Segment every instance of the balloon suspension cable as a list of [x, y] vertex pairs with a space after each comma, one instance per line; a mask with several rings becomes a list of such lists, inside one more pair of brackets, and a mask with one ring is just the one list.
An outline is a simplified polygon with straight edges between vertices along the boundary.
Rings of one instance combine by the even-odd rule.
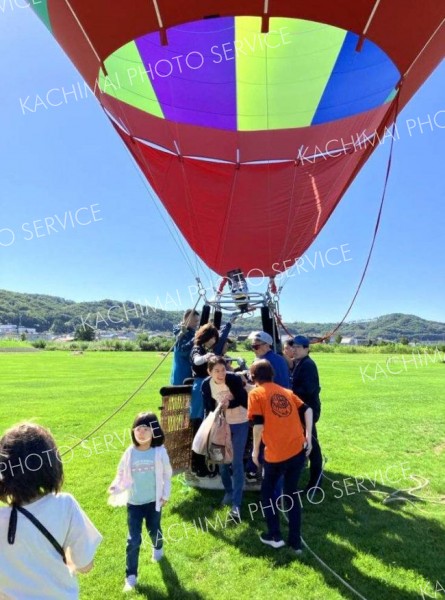
[[[214, 287], [214, 294], [211, 298], [197, 277], [199, 292], [202, 296], [205, 303], [216, 310], [225, 311], [232, 313], [237, 313], [241, 316], [252, 312], [263, 307], [270, 306], [277, 301], [279, 292], [274, 284], [271, 286], [272, 277], [266, 292], [253, 292], [248, 289], [247, 284], [241, 271], [237, 269], [229, 272], [226, 276], [222, 277], [217, 287]], [[228, 284], [231, 291], [224, 291]]]
[[268, 288], [272, 294], [277, 295], [279, 294], [276, 284], [275, 280], [275, 276], [270, 276], [269, 280], [269, 284]]
[[[146, 179], [142, 174], [140, 165], [133, 154], [129, 152], [132, 164], [141, 180], [158, 212], [167, 228], [173, 240], [182, 254], [185, 261], [194, 276], [198, 273], [198, 269], [194, 270], [183, 243], [179, 232], [171, 228], [165, 217], [162, 213], [157, 203], [152, 190]], [[119, 101], [117, 104], [121, 117], [120, 121], [109, 113], [102, 101], [101, 96], [103, 92], [99, 86], [99, 93], [96, 97], [101, 107], [107, 116], [114, 124], [119, 126], [129, 137], [134, 145], [135, 139], [130, 130], [124, 107]], [[100, 67], [105, 77], [109, 77], [104, 63], [93, 45], [69, 0], [64, 0], [87, 42], [90, 46], [98, 61]], [[151, 168], [145, 156], [138, 147], [138, 159], [147, 169], [151, 174]], [[161, 42], [164, 46], [163, 34], [166, 33], [161, 21], [160, 28]], [[112, 97], [117, 100], [117, 96], [113, 93]], [[158, 19], [161, 18], [157, 11]], [[111, 89], [114, 91], [114, 84]], [[174, 228], [175, 224], [172, 222]]]
[[[400, 88], [403, 82], [401, 79], [398, 86], [398, 92], [393, 100], [394, 104], [394, 119], [392, 125], [390, 149], [388, 159], [384, 183], [383, 190], [378, 212], [372, 240], [365, 265], [359, 282], [351, 302], [344, 316], [331, 332], [326, 333], [325, 335], [314, 340], [313, 343], [321, 343], [329, 339], [338, 331], [345, 321], [353, 307], [364, 280], [369, 266], [376, 240], [380, 225], [383, 208], [386, 197], [387, 188], [391, 167], [393, 154], [396, 125], [399, 112], [399, 106]], [[384, 124], [385, 128], [392, 112], [388, 112], [388, 118]]]
[[[96, 433], [115, 416], [126, 407], [135, 396], [139, 393], [152, 377], [159, 369], [166, 360], [173, 350], [176, 344], [176, 339], [175, 342], [164, 355], [160, 361], [151, 371], [143, 381], [129, 397], [122, 403], [107, 417], [102, 421], [91, 431], [60, 455], [62, 457], [72, 451]], [[192, 315], [196, 309], [202, 297], [203, 296], [199, 296], [192, 310]]]
[[[340, 322], [329, 332], [322, 336], [315, 336], [310, 338], [311, 343], [322, 343], [331, 338], [341, 327], [350, 313], [354, 305], [366, 275], [369, 266], [380, 225], [383, 208], [386, 197], [387, 188], [392, 162], [396, 125], [399, 112], [399, 105], [400, 89], [403, 83], [403, 78], [398, 85], [398, 92], [393, 100], [394, 112], [394, 119], [392, 125], [390, 149], [388, 159], [383, 189], [372, 240], [371, 244], [362, 274], [351, 302], [346, 312]], [[280, 316], [276, 315], [278, 322], [282, 328], [290, 337], [294, 337], [286, 327], [282, 321]], [[382, 124], [385, 128], [392, 111], [388, 111], [388, 119]], [[279, 289], [280, 292], [283, 286]]]
[[294, 336], [295, 335], [291, 333], [284, 324], [282, 320], [281, 316], [277, 311], [276, 318], [278, 324], [289, 337], [293, 338]]
[[277, 324], [275, 308], [274, 304], [272, 303], [270, 307], [270, 310], [272, 318], [272, 328], [273, 336], [272, 334], [273, 344], [273, 351], [278, 354], [281, 350], [281, 343], [278, 343], [277, 338], [279, 339], [278, 325]]

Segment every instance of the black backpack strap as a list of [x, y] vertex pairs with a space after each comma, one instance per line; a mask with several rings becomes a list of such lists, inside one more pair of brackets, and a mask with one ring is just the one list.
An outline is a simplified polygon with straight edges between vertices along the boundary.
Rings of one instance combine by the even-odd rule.
[[64, 563], [66, 564], [66, 558], [64, 549], [57, 541], [54, 537], [34, 515], [22, 507], [13, 505], [8, 530], [8, 540], [9, 544], [14, 544], [17, 525], [17, 511], [21, 513], [29, 519], [35, 526], [47, 539], [53, 546], [62, 558]]

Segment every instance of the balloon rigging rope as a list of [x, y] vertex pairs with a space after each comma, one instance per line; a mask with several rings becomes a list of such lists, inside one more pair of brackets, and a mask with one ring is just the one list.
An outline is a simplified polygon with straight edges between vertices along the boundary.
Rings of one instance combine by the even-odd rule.
[[130, 152], [129, 154], [132, 163], [138, 175], [149, 194], [153, 204], [161, 217], [167, 229], [193, 275], [196, 278], [198, 274], [198, 269], [193, 267], [192, 260], [188, 257], [186, 248], [174, 223], [170, 218], [171, 224], [169, 222], [162, 212], [162, 211], [157, 202], [152, 190], [133, 157]]
[[[173, 226], [172, 228], [168, 220], [164, 215], [156, 200], [152, 190], [133, 157], [129, 151], [130, 159], [142, 182], [148, 192], [153, 204], [161, 217], [167, 229], [178, 248], [190, 270], [195, 278], [197, 277], [198, 273], [197, 269], [195, 270], [192, 263], [192, 260], [188, 257], [187, 252], [178, 230], [172, 219], [170, 217], [170, 221]], [[149, 172], [150, 172], [150, 167], [145, 158], [142, 152], [139, 152], [140, 156]]]
[[[415, 499], [428, 501], [431, 503], [443, 505], [445, 499], [432, 499], [425, 497], [417, 496], [412, 492], [419, 491], [427, 486], [430, 482], [427, 478], [421, 477], [413, 474], [409, 476], [418, 484], [407, 489], [398, 489], [390, 494], [383, 490], [368, 490], [367, 493], [372, 494], [386, 494], [382, 501], [383, 504], [399, 501], [411, 503], [415, 508], [421, 509], [410, 500], [410, 497]], [[304, 546], [317, 561], [346, 587], [358, 597], [364, 600], [367, 599], [355, 589], [328, 565], [312, 550], [305, 540], [301, 537], [302, 542]], [[329, 481], [336, 482], [324, 473], [324, 466], [328, 460], [324, 456], [323, 465], [323, 478]], [[288, 523], [287, 514], [282, 514]], [[399, 496], [400, 493], [405, 493], [407, 496]], [[423, 482], [418, 482], [423, 478]]]
[[[142, 175], [139, 168], [130, 152], [129, 152], [133, 165], [149, 193], [149, 195], [153, 202], [169, 232], [178, 247], [193, 275], [196, 277], [197, 273], [193, 270], [193, 266], [187, 255], [179, 234], [176, 230], [176, 232], [178, 239], [176, 240], [173, 233], [170, 228], [168, 223], [161, 211], [154, 197], [153, 192], [146, 180]], [[69, 0], [64, 0], [83, 35], [97, 59], [100, 67], [106, 77], [108, 76], [105, 69], [105, 66], [85, 30], [81, 22]], [[113, 95], [117, 105], [126, 124], [127, 134], [131, 136], [130, 130], [122, 104], [117, 97]], [[137, 147], [141, 158], [150, 173], [151, 172], [150, 167], [139, 147]], [[108, 118], [107, 112], [101, 100], [100, 96], [96, 96], [102, 108], [107, 116]], [[100, 94], [104, 93], [99, 88]], [[114, 88], [113, 83], [110, 87]]]
[[[148, 375], [145, 379], [131, 395], [94, 429], [81, 439], [65, 452], [61, 456], [73, 450], [99, 430], [126, 406], [140, 391], [157, 371], [165, 361], [172, 351], [175, 345], [174, 343], [172, 346], [154, 369]], [[101, 69], [104, 70], [104, 66], [100, 58], [69, 1], [65, 0], [66, 5], [68, 6], [82, 33], [86, 39], [92, 50], [98, 59]], [[164, 221], [170, 233], [172, 234], [162, 214], [146, 181], [142, 176], [140, 169], [136, 169], [144, 184], [147, 188], [150, 196]], [[114, 95], [118, 107], [121, 111], [123, 118], [126, 123], [127, 132], [131, 137], [129, 126], [123, 110], [123, 106]], [[178, 246], [182, 253], [193, 274], [195, 275], [193, 268], [186, 255], [181, 249], [179, 243]], [[137, 146], [142, 160], [150, 172], [150, 168], [143, 154]], [[193, 310], [195, 310], [202, 297], [199, 295]], [[101, 101], [101, 97], [97, 97], [99, 102], [106, 115], [105, 108]], [[136, 167], [134, 158], [131, 156], [133, 165]]]
[[[195, 236], [195, 229], [197, 221], [195, 217], [194, 211], [192, 205], [192, 195], [190, 189], [189, 181], [188, 180], [183, 158], [178, 156], [179, 160], [186, 194], [187, 209], [189, 214], [189, 219], [192, 236], [195, 247], [198, 245]], [[197, 274], [199, 275], [199, 263], [198, 256], [197, 252], [193, 250], [193, 255], [194, 253]]]
[[346, 587], [358, 597], [362, 600], [368, 600], [354, 588], [347, 582], [318, 556], [310, 547], [306, 542], [303, 537], [301, 539], [304, 546], [317, 561]]
[[219, 263], [221, 256], [222, 251], [224, 247], [227, 237], [229, 229], [229, 216], [232, 209], [236, 186], [238, 173], [240, 166], [236, 165], [234, 168], [234, 170], [230, 192], [229, 200], [226, 212], [222, 226], [220, 244], [217, 256], [217, 262]]
[[[168, 221], [162, 212], [155, 197], [152, 189], [143, 175], [140, 168], [132, 154], [128, 151], [129, 156], [132, 164], [148, 193], [151, 200], [159, 214], [172, 238], [178, 248], [191, 272], [196, 279], [198, 275], [198, 269], [194, 269], [192, 262], [188, 255], [180, 234], [172, 218], [169, 218], [173, 227], [171, 227]], [[125, 124], [127, 133], [131, 138], [131, 133], [123, 105], [113, 93], [112, 97], [116, 100], [116, 104], [121, 114], [121, 117]], [[138, 154], [141, 161], [144, 165], [151, 176], [151, 168], [145, 156], [137, 144]], [[102, 103], [100, 98], [98, 98], [100, 104], [106, 115], [108, 116]], [[114, 93], [114, 86], [112, 85], [112, 89]]]
[[[186, 246], [183, 240], [181, 234], [172, 218], [166, 218], [161, 210], [151, 187], [148, 183], [139, 166], [131, 153], [132, 152], [128, 152], [132, 163], [138, 175], [149, 194], [151, 200], [162, 219], [167, 229], [178, 248], [191, 272], [196, 280], [199, 276], [199, 269], [205, 275], [201, 261], [196, 252], [192, 251], [195, 259], [195, 269], [192, 260], [188, 255]], [[120, 110], [122, 119], [125, 123], [127, 131], [130, 135], [130, 130], [126, 116], [124, 106], [120, 103], [115, 95], [113, 96], [117, 103], [118, 109]], [[151, 175], [151, 168], [145, 156], [137, 145], [139, 158], [143, 163]], [[205, 265], [208, 271], [209, 281], [212, 281], [211, 270]], [[186, 184], [186, 174], [183, 165], [183, 176]], [[105, 112], [104, 107], [99, 99], [100, 103]]]
[[[350, 313], [356, 300], [366, 275], [373, 252], [380, 225], [383, 208], [386, 197], [387, 188], [392, 162], [394, 143], [394, 136], [399, 109], [399, 103], [400, 89], [394, 100], [394, 108], [395, 106], [394, 119], [392, 125], [390, 149], [388, 159], [384, 183], [383, 190], [374, 230], [372, 241], [361, 277], [351, 302], [346, 312], [341, 320], [332, 331], [317, 339], [314, 343], [320, 343], [334, 335], [343, 324]], [[287, 329], [277, 315], [277, 320], [288, 335], [292, 335]], [[287, 280], [280, 289], [281, 292]]]
[[279, 264], [284, 263], [285, 253], [285, 249], [287, 245], [289, 239], [292, 233], [291, 228], [292, 219], [291, 218], [291, 213], [295, 214], [295, 208], [296, 202], [294, 202], [295, 186], [298, 166], [295, 160], [294, 167], [294, 172], [291, 191], [288, 213], [286, 232], [284, 239], [283, 247], [283, 251], [280, 257]]
[[[383, 193], [371, 247], [359, 285], [351, 303], [344, 317], [330, 335], [338, 330], [348, 315], [354, 303], [363, 282], [370, 260], [375, 242], [385, 197], [390, 169], [393, 149], [395, 127], [398, 111], [398, 102], [399, 94], [396, 95], [396, 107], [395, 118], [393, 124], [390, 152]], [[132, 394], [105, 419], [100, 424], [60, 456], [62, 456], [73, 450], [99, 430], [126, 406], [140, 391], [157, 371], [165, 361], [172, 351], [175, 345], [174, 343], [158, 364]], [[303, 544], [319, 563], [347, 587], [351, 591], [362, 600], [367, 599], [345, 581], [318, 556], [308, 545], [302, 537]], [[187, 263], [193, 272], [191, 265], [187, 256], [175, 239], [165, 219], [155, 201], [151, 190], [139, 170], [137, 169], [138, 173], [148, 190], [151, 197], [170, 233], [177, 244]], [[96, 56], [99, 60], [102, 66], [100, 59], [84, 30], [69, 2], [65, 0], [73, 15]], [[144, 155], [140, 152], [144, 164], [150, 169]], [[199, 296], [193, 310], [195, 310], [201, 298]], [[236, 177], [235, 173], [233, 184], [235, 183]], [[99, 99], [100, 105], [104, 108], [102, 104]], [[133, 158], [132, 163], [136, 166]], [[232, 193], [231, 202], [233, 198], [233, 191]], [[117, 104], [121, 108], [119, 101]]]
[[[175, 342], [166, 353], [159, 362], [146, 377], [143, 381], [129, 397], [123, 402], [106, 418], [102, 421], [92, 430], [67, 450], [61, 454], [62, 457], [69, 452], [71, 452], [77, 447], [98, 431], [116, 415], [126, 406], [127, 406], [134, 397], [138, 394], [151, 378], [158, 370], [166, 360], [174, 348], [176, 343], [176, 340]], [[201, 296], [199, 296], [192, 311], [195, 311], [197, 306], [201, 299]]]

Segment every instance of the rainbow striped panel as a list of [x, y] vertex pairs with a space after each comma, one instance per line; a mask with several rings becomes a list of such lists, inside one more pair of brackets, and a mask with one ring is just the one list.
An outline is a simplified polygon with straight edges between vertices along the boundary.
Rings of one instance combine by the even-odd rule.
[[103, 91], [145, 112], [176, 122], [233, 131], [251, 131], [296, 128], [331, 122], [378, 107], [392, 98], [400, 75], [394, 64], [382, 50], [368, 40], [357, 51], [358, 35], [324, 24], [289, 18], [271, 18], [269, 34], [261, 34], [261, 20], [257, 17], [227, 17], [202, 20], [168, 29], [168, 46], [162, 46], [158, 32], [146, 35], [118, 50], [105, 61], [109, 79], [100, 76], [99, 85]]

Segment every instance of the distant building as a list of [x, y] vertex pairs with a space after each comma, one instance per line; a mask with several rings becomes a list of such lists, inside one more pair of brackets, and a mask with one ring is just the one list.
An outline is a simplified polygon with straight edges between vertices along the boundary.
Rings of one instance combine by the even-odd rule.
[[3, 324], [5, 325], [0, 325], [0, 335], [17, 334], [17, 326], [12, 324]]
[[0, 336], [13, 335], [18, 335], [25, 334], [35, 335], [37, 332], [35, 328], [13, 325], [15, 324], [4, 324], [0, 326]]
[[138, 334], [134, 331], [130, 331], [125, 334], [127, 339], [132, 341], [136, 340]]
[[25, 334], [36, 334], [37, 332], [35, 328], [32, 328], [20, 326], [19, 328], [18, 326], [18, 333], [20, 334], [24, 333]]
[[[367, 339], [363, 337], [347, 336], [343, 336], [340, 343], [342, 345], [354, 346], [359, 345], [368, 345], [368, 339]], [[335, 343], [335, 340], [337, 336], [331, 336], [329, 340], [329, 343]]]

